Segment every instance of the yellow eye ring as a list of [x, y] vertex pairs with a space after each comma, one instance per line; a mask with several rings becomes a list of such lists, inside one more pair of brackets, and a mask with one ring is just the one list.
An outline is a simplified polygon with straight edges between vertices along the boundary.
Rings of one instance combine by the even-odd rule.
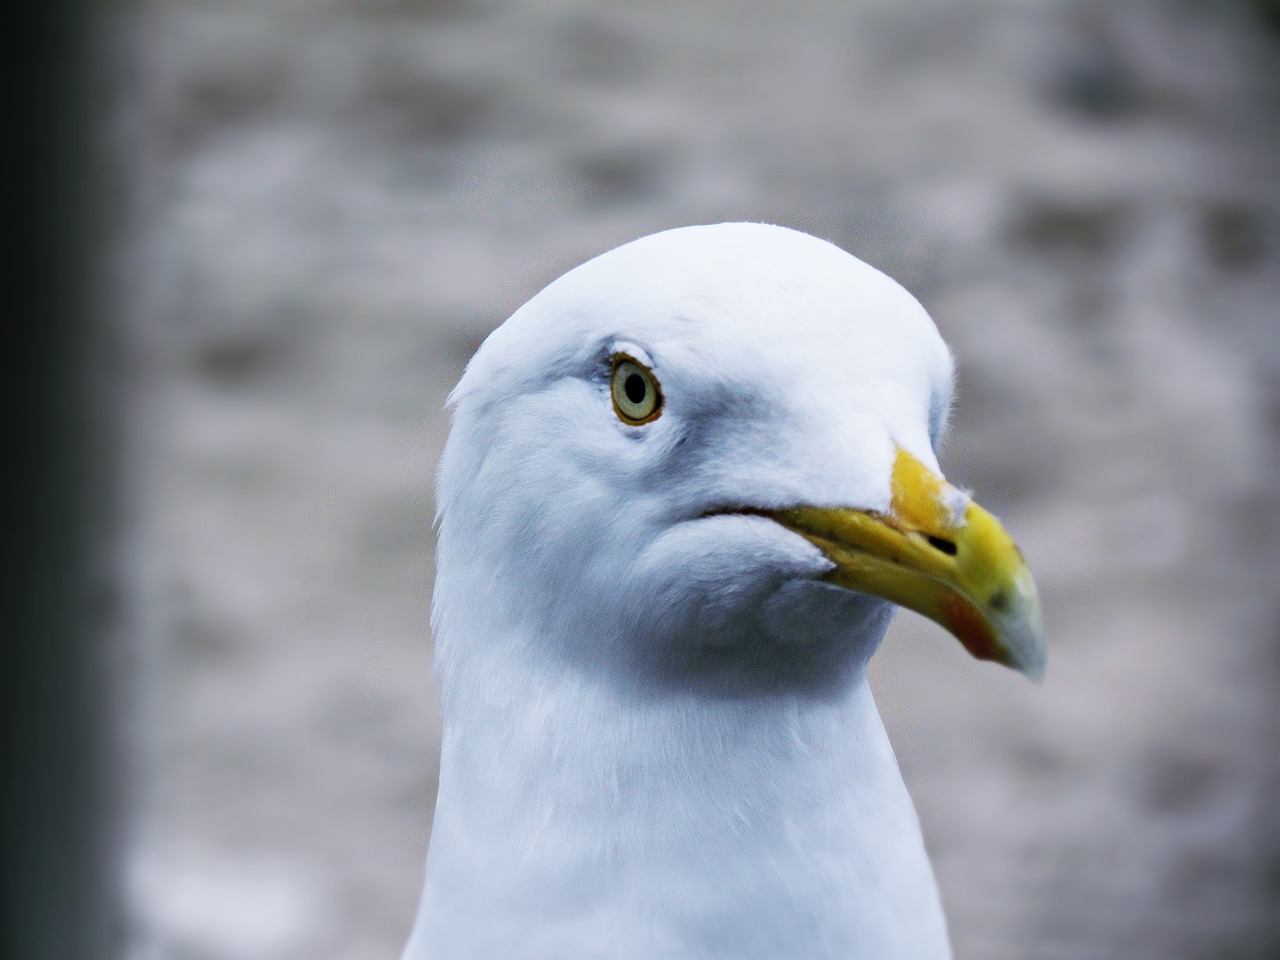
[[658, 382], [651, 371], [634, 359], [624, 354], [618, 354], [613, 358], [611, 381], [611, 395], [615, 412], [622, 421], [630, 425], [641, 425], [655, 420], [661, 413], [663, 397]]

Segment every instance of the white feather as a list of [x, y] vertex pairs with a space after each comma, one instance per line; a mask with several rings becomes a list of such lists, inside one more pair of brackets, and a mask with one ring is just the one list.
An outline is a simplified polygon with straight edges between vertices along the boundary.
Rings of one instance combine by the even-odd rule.
[[[765, 518], [723, 511], [807, 503], [886, 509], [895, 444], [935, 467], [933, 449], [952, 391], [951, 358], [923, 308], [895, 282], [832, 245], [793, 231], [754, 223], [675, 230], [638, 240], [584, 264], [548, 286], [487, 339], [452, 396], [454, 422], [439, 477], [439, 562], [433, 614], [445, 718], [439, 794], [423, 898], [406, 960], [509, 957], [854, 957], [932, 960], [949, 956], [944, 920], [916, 817], [866, 683], [866, 666], [892, 616], [891, 604], [821, 583], [830, 564], [814, 547]], [[639, 428], [619, 421], [609, 398], [610, 357], [620, 349], [651, 367], [665, 395], [661, 417]]]

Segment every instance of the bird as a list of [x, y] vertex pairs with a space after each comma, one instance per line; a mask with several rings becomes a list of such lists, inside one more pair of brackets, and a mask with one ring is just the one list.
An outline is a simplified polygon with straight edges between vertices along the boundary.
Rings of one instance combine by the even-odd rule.
[[955, 362], [928, 313], [901, 285], [836, 245], [781, 225], [724, 222], [671, 229], [632, 241], [583, 263], [547, 285], [486, 338], [448, 399], [453, 421], [437, 473], [437, 573], [431, 609], [443, 722], [438, 791], [421, 900], [403, 960], [470, 958], [856, 958], [934, 960], [951, 956], [946, 920], [917, 817], [868, 685], [868, 665], [899, 605], [933, 619], [975, 656], [1039, 678], [1047, 655], [1041, 609], [1032, 575], [1010, 534], [964, 490], [943, 479], [936, 453], [953, 405]]

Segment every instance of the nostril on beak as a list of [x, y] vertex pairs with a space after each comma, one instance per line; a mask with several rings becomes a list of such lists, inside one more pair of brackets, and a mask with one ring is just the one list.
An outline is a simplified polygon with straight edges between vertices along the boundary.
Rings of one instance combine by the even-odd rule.
[[930, 545], [936, 549], [950, 556], [955, 556], [957, 553], [957, 547], [955, 542], [942, 538], [927, 534], [926, 538]]

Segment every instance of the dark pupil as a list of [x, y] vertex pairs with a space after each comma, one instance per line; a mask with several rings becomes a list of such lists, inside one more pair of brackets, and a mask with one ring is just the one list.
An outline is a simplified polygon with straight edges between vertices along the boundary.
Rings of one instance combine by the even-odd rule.
[[632, 373], [625, 378], [624, 385], [624, 391], [629, 401], [634, 404], [639, 404], [645, 397], [647, 393], [647, 386], [643, 378], [638, 373]]

